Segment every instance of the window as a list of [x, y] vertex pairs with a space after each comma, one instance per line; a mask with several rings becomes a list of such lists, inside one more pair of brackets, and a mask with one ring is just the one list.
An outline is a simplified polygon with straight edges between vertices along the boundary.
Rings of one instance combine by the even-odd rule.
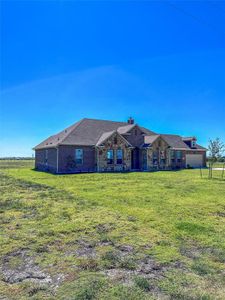
[[191, 147], [194, 148], [196, 147], [196, 142], [197, 141], [193, 140], [191, 142]]
[[136, 128], [134, 134], [135, 132], [135, 135], [136, 137], [138, 133], [137, 130]]
[[123, 162], [123, 150], [119, 149], [118, 149], [116, 153], [117, 164], [122, 164]]
[[113, 150], [107, 150], [107, 164], [113, 164]]
[[177, 151], [176, 154], [177, 160], [180, 161], [181, 161], [182, 157], [182, 151]]
[[75, 163], [78, 164], [83, 164], [83, 149], [76, 149], [75, 152]]
[[175, 160], [175, 151], [173, 150], [172, 149], [170, 153], [171, 157], [171, 161], [174, 162]]

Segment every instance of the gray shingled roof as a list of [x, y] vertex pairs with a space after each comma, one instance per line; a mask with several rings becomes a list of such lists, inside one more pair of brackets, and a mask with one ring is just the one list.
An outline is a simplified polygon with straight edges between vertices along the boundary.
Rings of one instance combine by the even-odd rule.
[[[119, 122], [103, 120], [89, 119], [85, 118], [76, 123], [55, 135], [51, 136], [35, 147], [34, 149], [41, 149], [46, 148], [55, 147], [59, 145], [75, 145], [90, 146], [99, 145], [106, 139], [115, 131], [117, 131], [121, 134], [125, 134], [137, 124], [127, 124], [127, 122]], [[177, 149], [190, 150], [191, 148], [183, 141], [181, 136], [168, 134], [157, 134], [143, 127], [139, 128], [146, 134], [145, 139], [145, 145], [150, 145], [160, 136], [166, 141], [171, 148]], [[196, 145], [196, 149], [206, 150], [205, 148], [199, 145]]]
[[111, 136], [113, 135], [113, 133], [117, 132], [114, 130], [115, 131], [105, 132], [100, 136], [100, 137], [97, 143], [96, 144], [97, 146], [100, 145], [107, 139]]
[[145, 136], [145, 140], [144, 138], [145, 141], [145, 144], [151, 144], [159, 137], [161, 136], [159, 135], [153, 135], [149, 136]]
[[145, 144], [142, 146], [146, 147], [151, 146], [151, 144], [156, 141], [158, 137], [162, 137], [167, 144], [172, 148], [177, 149], [188, 150], [192, 149], [183, 141], [181, 136], [177, 135], [167, 134], [159, 134], [161, 135], [157, 135], [145, 136]]
[[36, 149], [40, 149], [45, 148], [54, 147], [62, 143], [65, 138], [74, 130], [78, 127], [83, 120], [82, 120], [78, 122], [77, 122], [71, 126], [62, 131], [55, 135], [53, 135], [46, 139], [42, 142], [33, 148]]
[[184, 143], [181, 136], [177, 135], [165, 134], [161, 134], [161, 136], [167, 143], [171, 148], [180, 149], [182, 149], [187, 150], [191, 148], [189, 147], [188, 146], [188, 145]]
[[[82, 146], [96, 145], [103, 133], [104, 133], [116, 130], [119, 128], [122, 130], [122, 127], [125, 127], [125, 133], [132, 125], [128, 125], [127, 122], [119, 122], [103, 120], [89, 119], [85, 118], [80, 121], [76, 123], [55, 135], [52, 136], [45, 140], [33, 149], [40, 149], [44, 148], [55, 147], [59, 145], [84, 145]], [[143, 132], [147, 134], [154, 134], [154, 132], [142, 127], [140, 127]]]
[[118, 128], [117, 130], [120, 134], [124, 134], [128, 132], [134, 127], [137, 125], [135, 124], [128, 124], [130, 125], [123, 126]]
[[207, 150], [207, 148], [203, 147], [198, 144], [196, 144], [196, 149], [203, 150]]

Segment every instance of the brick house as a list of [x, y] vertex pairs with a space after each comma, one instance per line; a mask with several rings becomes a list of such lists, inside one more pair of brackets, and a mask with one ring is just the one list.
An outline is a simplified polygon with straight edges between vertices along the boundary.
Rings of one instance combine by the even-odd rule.
[[206, 167], [206, 149], [196, 143], [196, 137], [189, 137], [183, 138], [177, 135], [155, 133], [150, 130], [135, 124], [131, 117], [127, 122], [118, 122], [102, 120], [89, 119], [85, 118], [76, 123], [55, 135], [51, 136], [35, 147], [35, 169], [55, 173], [97, 172], [132, 171], [136, 170], [143, 171], [177, 169], [189, 167]]

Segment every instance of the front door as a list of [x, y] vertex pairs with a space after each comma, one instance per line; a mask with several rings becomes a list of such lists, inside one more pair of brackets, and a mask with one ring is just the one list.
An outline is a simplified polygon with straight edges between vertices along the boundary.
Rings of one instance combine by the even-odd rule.
[[140, 149], [136, 148], [132, 150], [131, 161], [131, 167], [133, 170], [137, 170], [140, 169], [140, 163], [139, 154], [139, 150]]

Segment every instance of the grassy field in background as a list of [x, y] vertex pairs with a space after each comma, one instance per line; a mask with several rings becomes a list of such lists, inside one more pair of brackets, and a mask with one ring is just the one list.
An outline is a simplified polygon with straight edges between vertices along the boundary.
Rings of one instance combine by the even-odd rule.
[[[225, 163], [223, 162], [217, 162], [213, 164], [213, 168], [221, 168], [225, 167]], [[207, 164], [208, 168], [209, 166], [209, 161]]]
[[200, 178], [200, 170], [184, 170], [175, 172], [94, 174], [54, 175], [32, 170], [33, 162], [19, 161], [6, 165], [0, 161], [0, 253], [1, 257], [0, 278], [0, 298], [9, 299], [63, 299], [67, 300], [102, 299], [138, 300], [143, 299], [171, 299], [194, 300], [224, 299], [225, 291], [225, 180], [221, 176], [221, 171], [214, 171], [214, 179], [208, 180], [208, 170], [202, 170], [204, 178]]
[[4, 169], [19, 168], [34, 168], [35, 159], [34, 161], [34, 159], [20, 160], [21, 159], [16, 160], [4, 159], [0, 159], [0, 170]]

